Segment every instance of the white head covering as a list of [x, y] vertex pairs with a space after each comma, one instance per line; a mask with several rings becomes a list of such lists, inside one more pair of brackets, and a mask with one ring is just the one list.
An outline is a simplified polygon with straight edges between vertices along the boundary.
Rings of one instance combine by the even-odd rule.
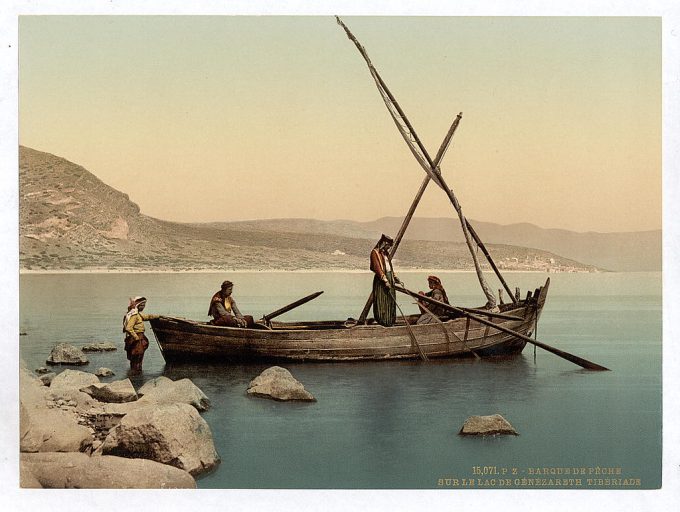
[[128, 310], [123, 320], [123, 326], [124, 330], [128, 322], [131, 317], [139, 312], [138, 307], [143, 304], [146, 304], [147, 299], [142, 296], [137, 296], [133, 298], [129, 298]]

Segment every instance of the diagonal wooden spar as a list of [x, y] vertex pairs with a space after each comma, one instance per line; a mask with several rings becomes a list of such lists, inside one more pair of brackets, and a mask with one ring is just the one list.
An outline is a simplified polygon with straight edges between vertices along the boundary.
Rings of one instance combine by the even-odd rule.
[[[394, 256], [419, 203], [431, 179], [429, 175], [426, 175], [410, 207], [394, 240], [393, 245], [389, 253], [390, 260]], [[462, 117], [462, 113], [459, 113], [455, 120], [454, 120], [441, 145], [434, 162], [437, 167], [443, 158]], [[358, 323], [365, 323], [369, 311], [373, 300], [373, 291], [371, 291], [364, 307], [359, 317]]]
[[416, 159], [431, 179], [444, 190], [458, 214], [462, 229], [473, 260], [480, 285], [487, 298], [487, 307], [496, 307], [496, 300], [482, 272], [472, 242], [472, 238], [482, 250], [489, 263], [511, 298], [515, 298], [483, 243], [462, 213], [460, 205], [452, 191], [445, 182], [438, 167], [430, 157], [405, 114], [371, 62], [366, 51], [344, 23], [336, 16], [337, 22], [344, 30], [349, 39], [354, 43], [367, 64], [390, 115], [407, 145]]

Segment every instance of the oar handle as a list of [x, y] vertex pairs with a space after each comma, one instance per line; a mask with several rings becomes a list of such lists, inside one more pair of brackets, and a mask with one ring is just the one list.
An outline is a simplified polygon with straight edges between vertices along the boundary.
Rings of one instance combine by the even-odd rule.
[[267, 322], [276, 317], [310, 301], [314, 299], [323, 293], [323, 291], [318, 291], [285, 306], [273, 312], [263, 316], [261, 319]]

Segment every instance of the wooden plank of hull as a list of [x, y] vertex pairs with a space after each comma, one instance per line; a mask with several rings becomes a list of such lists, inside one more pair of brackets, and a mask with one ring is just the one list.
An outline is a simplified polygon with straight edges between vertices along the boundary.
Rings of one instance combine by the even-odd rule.
[[[251, 360], [337, 361], [401, 359], [416, 359], [420, 356], [414, 348], [406, 327], [402, 325], [388, 328], [377, 325], [361, 325], [345, 328], [326, 328], [343, 324], [339, 322], [314, 322], [306, 324], [308, 329], [282, 329], [283, 325], [293, 327], [301, 324], [278, 324], [275, 330], [260, 330], [220, 327], [177, 319], [151, 320], [154, 332], [162, 348], [163, 356], [168, 360], [216, 359], [226, 361]], [[486, 356], [520, 353], [526, 343], [512, 336], [471, 320], [466, 336], [466, 319], [462, 318], [438, 324], [412, 325], [413, 330], [424, 353], [430, 358], [455, 357], [471, 357], [473, 351]], [[529, 336], [533, 330], [537, 311], [534, 303], [511, 310], [524, 320], [493, 319], [493, 322]], [[448, 341], [442, 329], [442, 324], [449, 334]]]

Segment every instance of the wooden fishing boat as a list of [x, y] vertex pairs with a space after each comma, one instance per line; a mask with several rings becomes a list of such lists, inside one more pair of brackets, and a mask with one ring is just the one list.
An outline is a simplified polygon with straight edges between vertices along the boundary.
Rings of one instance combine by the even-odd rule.
[[[475, 230], [463, 214], [460, 204], [441, 173], [440, 165], [463, 115], [457, 114], [434, 159], [429, 155], [403, 111], [371, 62], [365, 50], [343, 22], [337, 17], [338, 22], [366, 62], [380, 94], [399, 132], [426, 175], [406, 215], [389, 251], [388, 259], [393, 257], [428, 184], [432, 182], [444, 191], [457, 213], [481, 288], [487, 300], [484, 308], [466, 309], [420, 296], [400, 286], [393, 286], [394, 290], [442, 308], [452, 316], [426, 324], [417, 324], [418, 315], [406, 316], [402, 313], [396, 324], [386, 328], [367, 317], [374, 297], [371, 293], [358, 319], [353, 321], [273, 322], [273, 318], [318, 296], [320, 292], [301, 299], [264, 317], [258, 328], [225, 327], [174, 317], [161, 317], [150, 322], [164, 358], [169, 361], [194, 361], [200, 359], [217, 359], [225, 362], [247, 360], [318, 361], [371, 361], [401, 359], [505, 356], [520, 353], [529, 342], [587, 369], [602, 370], [606, 368], [543, 343], [529, 337], [535, 332], [547, 296], [550, 280], [521, 300], [518, 289], [513, 293]], [[499, 288], [500, 305], [486, 280], [477, 254], [479, 248], [512, 302], [504, 305]]]
[[[163, 317], [149, 321], [166, 361], [182, 362], [208, 359], [229, 362], [252, 360], [315, 362], [409, 359], [428, 358], [505, 356], [520, 353], [528, 341], [467, 317], [460, 317], [441, 322], [419, 325], [415, 323], [419, 315], [410, 315], [400, 319], [393, 327], [384, 327], [369, 320], [366, 324], [344, 321], [290, 322], [271, 322], [271, 329], [254, 329], [214, 326], [206, 323], [171, 317]], [[526, 336], [533, 334], [545, 302], [549, 286], [549, 278], [543, 286], [516, 303], [499, 305], [500, 314], [489, 313], [485, 316], [494, 324]], [[411, 334], [418, 340], [416, 345]]]

